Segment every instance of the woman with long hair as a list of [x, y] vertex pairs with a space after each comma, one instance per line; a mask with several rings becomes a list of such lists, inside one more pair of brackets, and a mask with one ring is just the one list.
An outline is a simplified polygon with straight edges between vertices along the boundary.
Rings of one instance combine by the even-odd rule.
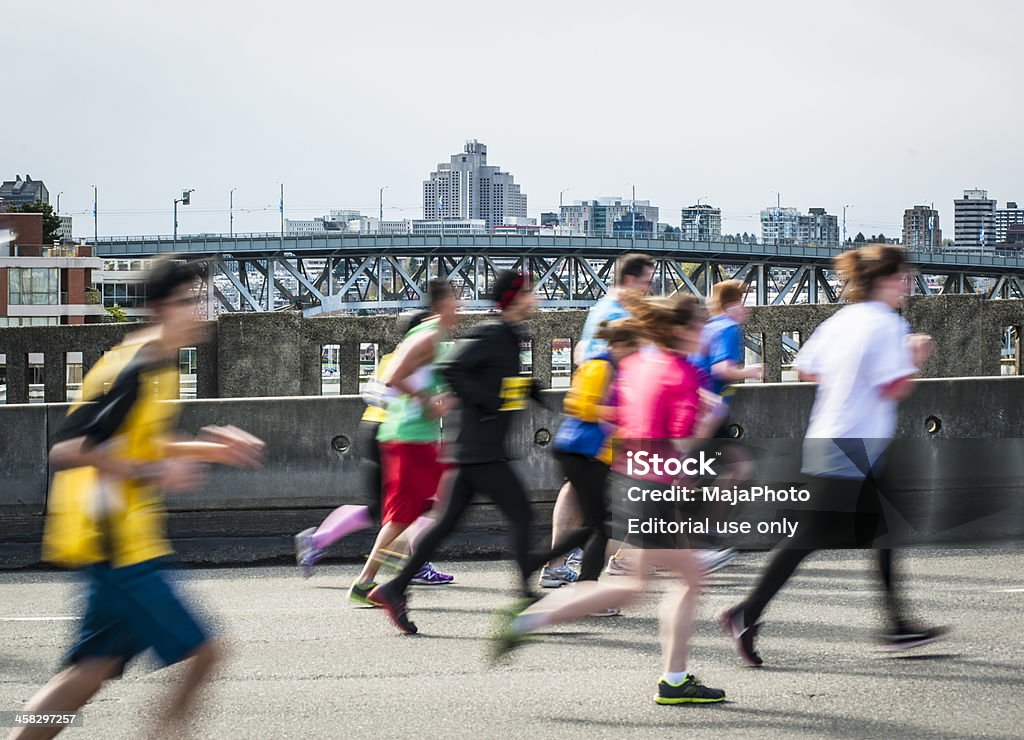
[[[896, 428], [898, 403], [913, 390], [912, 382], [933, 350], [933, 340], [926, 335], [911, 333], [908, 323], [897, 313], [909, 291], [911, 275], [903, 250], [890, 245], [875, 244], [841, 254], [834, 262], [843, 280], [843, 298], [848, 304], [819, 326], [795, 358], [801, 379], [819, 384], [803, 446], [803, 472], [816, 507], [797, 535], [778, 548], [747, 599], [720, 615], [720, 622], [744, 660], [754, 667], [763, 663], [754, 646], [762, 612], [808, 554], [818, 548], [861, 547], [872, 542], [881, 521], [880, 494], [884, 492], [885, 454]], [[882, 641], [888, 649], [905, 649], [931, 643], [946, 631], [940, 628], [922, 628], [909, 623], [894, 584], [892, 550], [879, 549], [878, 560], [888, 626]]]
[[[701, 396], [702, 376], [686, 357], [697, 349], [706, 315], [695, 296], [683, 295], [672, 298], [634, 299], [627, 306], [645, 338], [653, 345], [624, 358], [617, 376], [617, 434], [622, 443], [614, 449], [610, 487], [615, 501], [633, 486], [670, 488], [672, 477], [630, 475], [629, 453], [642, 449], [669, 450], [678, 457], [684, 440], [710, 435], [711, 429]], [[554, 607], [546, 598], [523, 613], [512, 613], [492, 639], [495, 656], [506, 653], [531, 633], [629, 603], [647, 588], [651, 566], [657, 566], [677, 576], [676, 587], [666, 594], [660, 613], [664, 671], [658, 683], [655, 701], [660, 704], [707, 703], [724, 701], [725, 691], [706, 687], [687, 670], [689, 644], [693, 633], [697, 599], [702, 581], [701, 566], [695, 550], [689, 549], [684, 537], [654, 538], [644, 536], [638, 544], [634, 574], [607, 582], [577, 584], [570, 599]], [[643, 516], [659, 515], [666, 520], [677, 518], [674, 504], [658, 502], [644, 507]]]

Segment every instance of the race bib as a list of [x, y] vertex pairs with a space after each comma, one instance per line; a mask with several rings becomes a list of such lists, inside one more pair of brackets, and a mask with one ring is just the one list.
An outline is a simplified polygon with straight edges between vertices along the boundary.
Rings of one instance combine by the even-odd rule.
[[517, 411], [526, 409], [532, 384], [532, 378], [525, 376], [503, 377], [500, 396], [503, 402], [499, 411]]

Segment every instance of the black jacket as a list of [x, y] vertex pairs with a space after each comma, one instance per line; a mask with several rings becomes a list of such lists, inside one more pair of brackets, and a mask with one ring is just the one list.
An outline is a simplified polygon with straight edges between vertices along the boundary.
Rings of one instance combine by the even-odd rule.
[[458, 434], [449, 451], [452, 461], [462, 464], [486, 463], [511, 459], [505, 445], [514, 412], [523, 409], [536, 392], [531, 377], [520, 375], [520, 341], [525, 335], [524, 330], [498, 320], [480, 324], [459, 342], [441, 365], [441, 372], [461, 402], [460, 424]]

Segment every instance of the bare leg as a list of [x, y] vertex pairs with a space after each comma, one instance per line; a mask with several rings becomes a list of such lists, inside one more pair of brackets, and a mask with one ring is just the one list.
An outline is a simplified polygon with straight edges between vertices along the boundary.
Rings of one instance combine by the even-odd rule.
[[222, 661], [223, 650], [212, 641], [208, 640], [186, 657], [187, 669], [183, 680], [172, 689], [170, 696], [162, 709], [155, 733], [155, 737], [176, 737], [187, 736], [188, 724], [194, 713], [198, 691], [207, 681], [215, 666]]
[[[565, 534], [582, 526], [583, 522], [583, 515], [574, 489], [570, 483], [566, 481], [560, 489], [553, 509], [552, 524], [552, 548], [556, 545]], [[548, 567], [558, 567], [565, 564], [565, 555], [555, 557], [547, 563]]]
[[[93, 658], [84, 660], [71, 666], [55, 676], [31, 698], [25, 707], [25, 712], [42, 713], [68, 713], [75, 712], [87, 703], [100, 689], [106, 680], [115, 675], [122, 665], [122, 660], [118, 658]], [[36, 727], [25, 726], [15, 728], [9, 736], [9, 740], [32, 740], [55, 737], [63, 728], [57, 727]]]
[[360, 584], [371, 583], [376, 576], [380, 566], [381, 558], [381, 551], [387, 549], [410, 525], [393, 522], [389, 522], [382, 527], [377, 537], [372, 551], [356, 581]]
[[660, 630], [663, 652], [664, 669], [666, 673], [680, 672], [686, 669], [690, 642], [693, 634], [697, 603], [702, 579], [700, 564], [695, 549], [650, 551], [648, 560], [679, 575], [679, 584], [665, 595], [660, 611]]

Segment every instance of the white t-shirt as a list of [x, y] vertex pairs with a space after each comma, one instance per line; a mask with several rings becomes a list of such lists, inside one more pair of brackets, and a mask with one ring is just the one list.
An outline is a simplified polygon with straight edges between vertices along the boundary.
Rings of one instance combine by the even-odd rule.
[[[795, 363], [800, 370], [818, 376], [819, 383], [806, 435], [804, 450], [804, 473], [842, 477], [858, 477], [865, 473], [865, 458], [874, 467], [895, 432], [898, 402], [881, 396], [883, 387], [917, 372], [908, 343], [909, 325], [900, 315], [883, 303], [874, 301], [848, 305], [821, 324], [798, 353]], [[863, 440], [864, 444], [830, 442], [832, 440]]]

